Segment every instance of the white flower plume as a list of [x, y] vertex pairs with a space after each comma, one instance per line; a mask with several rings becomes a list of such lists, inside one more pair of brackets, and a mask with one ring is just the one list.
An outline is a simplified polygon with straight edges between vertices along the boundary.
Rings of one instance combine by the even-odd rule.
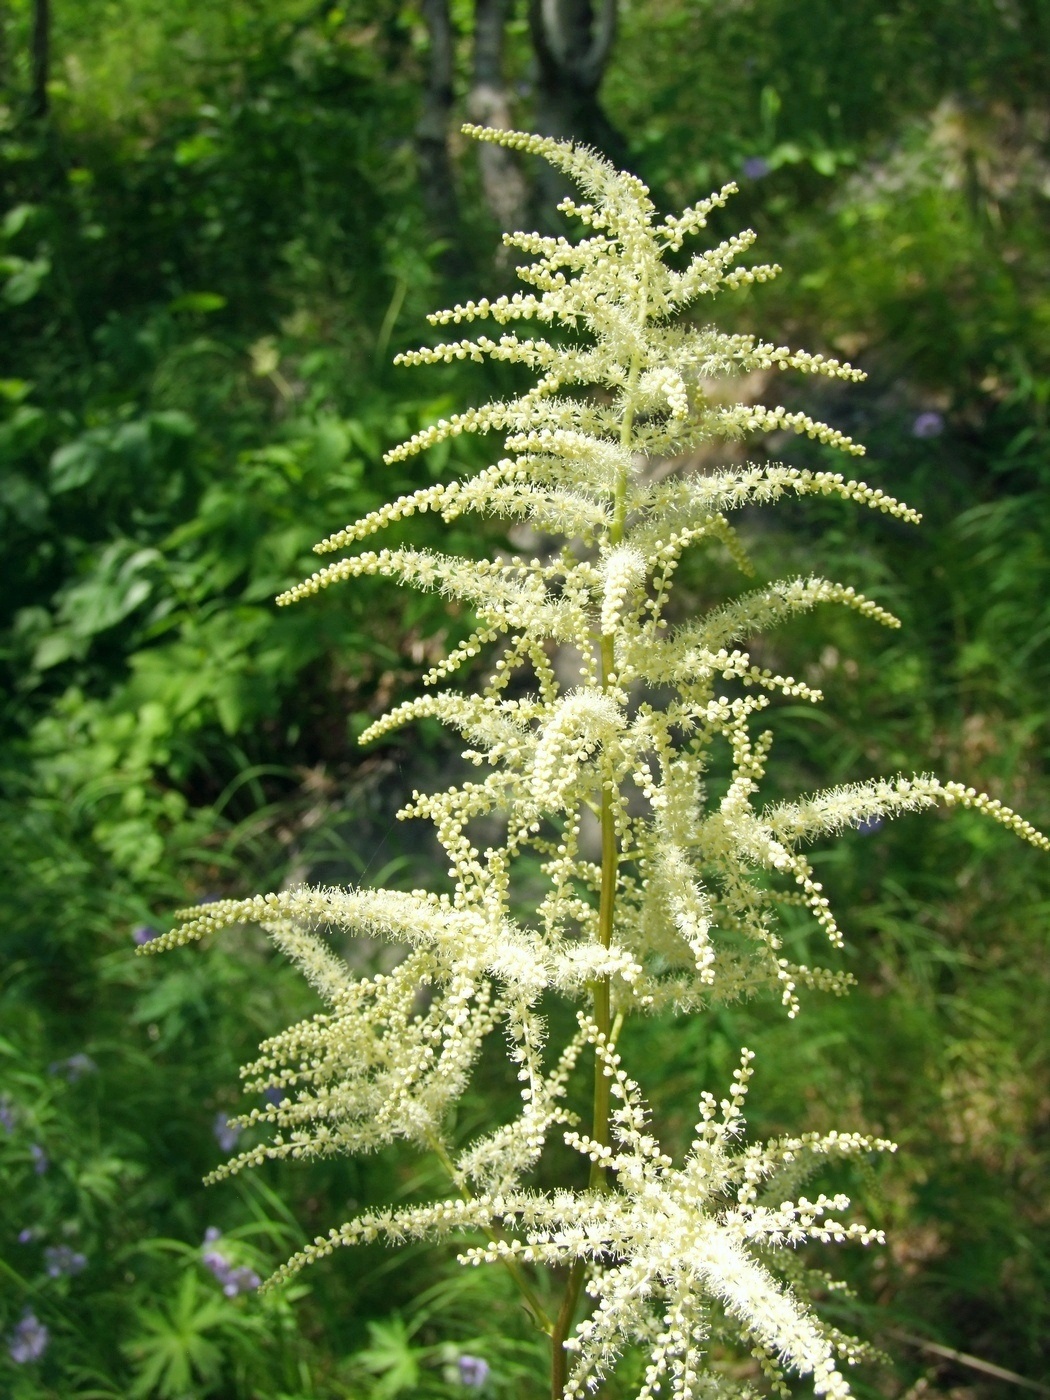
[[[521, 1122], [549, 1110], [564, 1089], [565, 1070], [585, 1040], [595, 1046], [619, 1106], [612, 1116], [612, 1143], [604, 1146], [573, 1130], [564, 1134], [567, 1143], [616, 1172], [617, 1191], [520, 1191], [490, 1177], [482, 1194], [420, 1207], [370, 1213], [332, 1232], [295, 1256], [278, 1274], [282, 1279], [339, 1246], [367, 1240], [448, 1237], [485, 1229], [493, 1242], [465, 1250], [463, 1263], [507, 1261], [567, 1265], [583, 1262], [594, 1307], [564, 1345], [574, 1358], [564, 1391], [567, 1400], [585, 1396], [613, 1369], [627, 1345], [641, 1342], [652, 1357], [637, 1400], [663, 1393], [686, 1400], [715, 1393], [703, 1359], [712, 1346], [734, 1345], [760, 1355], [767, 1374], [810, 1376], [816, 1393], [842, 1400], [851, 1392], [838, 1363], [856, 1361], [864, 1348], [819, 1320], [799, 1292], [800, 1271], [793, 1251], [808, 1241], [873, 1243], [881, 1232], [837, 1218], [850, 1204], [844, 1195], [806, 1197], [799, 1189], [824, 1162], [895, 1150], [892, 1142], [851, 1133], [810, 1134], [745, 1145], [743, 1109], [753, 1055], [745, 1049], [729, 1095], [719, 1103], [705, 1093], [692, 1147], [677, 1168], [652, 1134], [639, 1086], [620, 1069], [619, 1056], [587, 1018], [581, 1017], [581, 1030], [535, 1108]], [[461, 1156], [463, 1173], [479, 1176], [478, 1163], [485, 1160], [485, 1143]]]
[[[239, 923], [256, 923], [304, 970], [327, 1010], [267, 1041], [245, 1073], [248, 1089], [277, 1091], [241, 1121], [274, 1134], [234, 1159], [224, 1172], [275, 1157], [370, 1151], [399, 1138], [440, 1155], [461, 1198], [361, 1216], [302, 1252], [279, 1276], [343, 1243], [484, 1230], [490, 1242], [465, 1257], [508, 1262], [534, 1316], [543, 1312], [521, 1264], [585, 1266], [592, 1307], [569, 1339], [551, 1323], [556, 1366], [571, 1354], [562, 1394], [582, 1397], [630, 1342], [649, 1348], [651, 1361], [638, 1399], [752, 1394], [704, 1365], [710, 1346], [733, 1340], [754, 1353], [775, 1385], [782, 1368], [810, 1378], [817, 1395], [848, 1393], [839, 1365], [859, 1353], [813, 1313], [791, 1245], [876, 1237], [865, 1228], [837, 1223], [844, 1200], [797, 1193], [816, 1160], [888, 1146], [846, 1133], [740, 1147], [746, 1063], [721, 1111], [708, 1097], [690, 1154], [676, 1168], [650, 1134], [639, 1087], [620, 1070], [611, 1029], [630, 1013], [681, 1014], [768, 988], [794, 1016], [803, 988], [842, 993], [853, 979], [840, 968], [793, 964], [782, 952], [781, 912], [786, 903], [808, 909], [834, 951], [844, 939], [803, 847], [856, 824], [941, 804], [981, 811], [1044, 851], [1050, 842], [1018, 814], [969, 787], [928, 776], [879, 778], [768, 804], [760, 797], [781, 697], [818, 703], [817, 689], [756, 662], [750, 641], [792, 616], [830, 603], [891, 629], [899, 620], [847, 583], [806, 575], [757, 582], [678, 626], [667, 615], [684, 551], [705, 551], [755, 573], [732, 514], [794, 497], [823, 496], [918, 524], [912, 508], [846, 473], [751, 461], [678, 476], [654, 468], [706, 445], [787, 430], [856, 459], [865, 449], [829, 425], [778, 404], [733, 403], [725, 384], [762, 370], [862, 379], [850, 364], [713, 328], [681, 313], [780, 270], [739, 264], [755, 239], [748, 230], [682, 262], [676, 255], [735, 190], [732, 185], [679, 214], [659, 219], [643, 182], [576, 144], [469, 126], [467, 134], [547, 159], [583, 190], [559, 207], [585, 229], [580, 241], [518, 232], [505, 240], [525, 255], [522, 293], [460, 304], [429, 318], [449, 339], [397, 357], [405, 365], [485, 359], [526, 365], [536, 378], [523, 393], [440, 419], [386, 454], [397, 462], [467, 432], [501, 438], [491, 463], [471, 478], [424, 486], [339, 529], [316, 547], [320, 556], [348, 550], [278, 599], [283, 606], [344, 580], [374, 575], [453, 598], [476, 618], [473, 633], [424, 677], [428, 690], [373, 722], [361, 740], [375, 743], [411, 721], [433, 716], [462, 735], [479, 780], [413, 796], [400, 815], [433, 821], [455, 892], [300, 889], [184, 911], [174, 930], [139, 949], [148, 955]], [[370, 546], [386, 527], [423, 514], [528, 523], [539, 538], [561, 537], [565, 547], [530, 556], [508, 547], [480, 562], [405, 543]], [[452, 1111], [488, 1038], [503, 1040], [522, 1089], [519, 1115], [458, 1152], [448, 1138]], [[555, 1127], [592, 1160], [592, 1187], [583, 1193], [529, 1187]], [[329, 936], [383, 938], [404, 950], [393, 971], [364, 977], [334, 954]], [[548, 1065], [543, 998], [582, 1004], [580, 1030]], [[586, 1136], [567, 1103], [573, 1070], [584, 1053], [594, 1072], [594, 1123]], [[533, 914], [522, 915], [518, 876], [538, 866], [548, 886]], [[486, 652], [491, 670], [474, 694], [456, 687], [457, 671]], [[712, 782], [716, 754], [729, 758], [729, 781]], [[600, 826], [600, 852], [587, 839], [589, 817]]]

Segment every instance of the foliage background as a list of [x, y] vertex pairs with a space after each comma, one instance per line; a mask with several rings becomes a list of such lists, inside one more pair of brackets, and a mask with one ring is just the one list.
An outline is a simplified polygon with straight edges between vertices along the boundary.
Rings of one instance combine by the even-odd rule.
[[[478, 367], [399, 373], [389, 358], [420, 339], [424, 311], [507, 280], [471, 153], [452, 142], [459, 193], [458, 256], [420, 204], [413, 141], [428, 58], [422, 10], [409, 4], [129, 0], [93, 7], [56, 3], [47, 119], [29, 118], [31, 7], [14, 3], [3, 18], [0, 129], [0, 513], [6, 584], [0, 606], [0, 871], [6, 893], [0, 990], [0, 1182], [0, 1334], [9, 1341], [27, 1306], [49, 1329], [49, 1346], [29, 1364], [0, 1349], [0, 1389], [16, 1397], [319, 1397], [457, 1393], [460, 1353], [490, 1361], [489, 1394], [535, 1395], [543, 1356], [499, 1280], [458, 1272], [442, 1253], [359, 1251], [315, 1269], [284, 1299], [226, 1296], [200, 1256], [205, 1227], [219, 1226], [230, 1259], [263, 1272], [304, 1238], [365, 1204], [437, 1189], [430, 1164], [389, 1158], [267, 1170], [205, 1193], [199, 1179], [221, 1156], [215, 1128], [237, 1106], [236, 1068], [264, 1034], [313, 1009], [307, 991], [264, 948], [237, 938], [142, 965], [131, 957], [134, 928], [160, 927], [176, 905], [301, 879], [427, 880], [425, 837], [390, 820], [402, 794], [453, 762], [436, 728], [366, 755], [353, 738], [469, 626], [438, 603], [362, 582], [285, 613], [271, 597], [311, 567], [313, 541], [420, 480], [380, 463], [383, 448], [449, 410], [492, 393]], [[776, 641], [778, 663], [827, 689], [821, 713], [784, 713], [775, 779], [784, 790], [927, 765], [1000, 796], [1046, 828], [1050, 614], [1049, 116], [1039, 66], [1050, 45], [1050, 12], [1038, 1], [627, 0], [601, 94], [632, 165], [671, 206], [736, 177], [742, 186], [719, 235], [751, 222], [784, 277], [719, 309], [720, 322], [855, 359], [871, 377], [844, 395], [799, 382], [789, 405], [817, 412], [869, 443], [864, 475], [924, 511], [921, 534], [810, 502], [746, 522], [769, 573], [813, 569], [855, 583], [903, 615], [904, 632], [877, 639], [853, 615], [797, 622]], [[850, 834], [820, 858], [822, 878], [844, 919], [861, 987], [846, 1003], [812, 1001], [798, 1025], [757, 1003], [682, 1027], [630, 1027], [624, 1050], [665, 1066], [656, 1109], [669, 1136], [687, 1134], [698, 1090], [719, 1087], [742, 1042], [758, 1050], [754, 1131], [845, 1126], [892, 1134], [903, 1148], [863, 1201], [891, 1244], [852, 1262], [860, 1299], [847, 1318], [880, 1337], [893, 1362], [861, 1379], [860, 1394], [993, 1396], [1004, 1384], [901, 1339], [909, 1333], [1050, 1383], [1046, 922], [1050, 884], [1037, 855], [977, 821], [954, 815]], [[506, 61], [515, 122], [529, 126], [535, 74], [524, 15], [511, 14]], [[456, 4], [456, 113], [469, 84], [472, 6]], [[736, 583], [695, 573], [686, 592], [698, 605]], [[410, 466], [450, 477], [470, 446]], [[48, 1274], [59, 1244], [87, 1259], [81, 1272]], [[508, 1087], [485, 1066], [476, 1109]], [[499, 544], [464, 532], [452, 542], [467, 555]]]

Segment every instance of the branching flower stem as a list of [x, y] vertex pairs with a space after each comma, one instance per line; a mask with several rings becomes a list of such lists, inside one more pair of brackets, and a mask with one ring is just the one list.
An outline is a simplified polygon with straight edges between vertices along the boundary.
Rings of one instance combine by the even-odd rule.
[[[608, 777], [603, 785], [600, 810], [602, 864], [599, 909], [598, 936], [602, 946], [608, 950], [612, 939], [619, 860], [619, 850], [615, 826], [613, 778]], [[610, 1081], [597, 1054], [594, 1063], [594, 1082], [592, 1136], [596, 1143], [606, 1146], [609, 1140]], [[593, 1017], [600, 1034], [608, 1039], [611, 1019], [611, 979], [606, 976], [595, 981], [593, 988]], [[608, 678], [612, 670], [612, 638], [603, 637], [601, 641], [600, 683], [603, 690], [608, 689]], [[593, 1161], [590, 1176], [591, 1189], [604, 1189], [606, 1182], [606, 1170], [603, 1164]]]
[[[619, 848], [616, 834], [611, 777], [603, 784], [600, 808], [601, 862], [598, 933], [600, 944], [608, 950], [612, 941], [619, 862]], [[577, 1260], [571, 1267], [552, 1333], [552, 1400], [560, 1400], [567, 1382], [567, 1360], [563, 1345], [573, 1324], [585, 1273], [584, 1260]], [[591, 1138], [605, 1147], [609, 1141], [610, 1081], [599, 1055], [595, 1055]], [[609, 1040], [611, 1027], [611, 979], [606, 975], [592, 985], [593, 1018], [600, 1034]], [[609, 543], [614, 547], [622, 542], [626, 517], [627, 471], [622, 467], [615, 483], [612, 521], [608, 532]], [[641, 362], [637, 354], [632, 357], [625, 394], [625, 405], [620, 437], [621, 447], [630, 448], [634, 413], [634, 399]], [[599, 639], [599, 682], [602, 692], [608, 692], [615, 665], [614, 636], [603, 633]], [[589, 1186], [593, 1191], [608, 1189], [606, 1165], [595, 1160], [590, 1167]], [[644, 326], [645, 308], [643, 291], [641, 326]]]
[[[619, 849], [615, 824], [613, 781], [611, 777], [603, 784], [600, 811], [601, 851], [602, 856], [598, 932], [600, 944], [608, 950], [612, 940], [619, 869]], [[573, 1323], [585, 1274], [584, 1261], [578, 1260], [572, 1265], [552, 1336], [552, 1400], [561, 1400], [567, 1379], [567, 1361], [564, 1344]], [[595, 1054], [591, 1138], [603, 1147], [609, 1145], [610, 1079], [600, 1055]], [[611, 1042], [611, 978], [606, 976], [593, 983], [592, 1001], [594, 1021], [600, 1034]], [[620, 438], [621, 446], [628, 451], [631, 447], [635, 397], [640, 369], [640, 354], [633, 354], [629, 368]], [[613, 548], [622, 542], [626, 520], [627, 470], [623, 466], [616, 478], [609, 542]], [[615, 666], [614, 636], [602, 633], [599, 645], [599, 687], [608, 693]], [[607, 1168], [602, 1162], [592, 1161], [588, 1186], [593, 1190], [608, 1190]], [[639, 332], [643, 331], [648, 311], [644, 276], [640, 288]], [[622, 1013], [617, 1018], [617, 1031], [622, 1021]]]
[[[603, 784], [600, 809], [601, 853], [602, 857], [598, 931], [599, 941], [606, 950], [611, 946], [614, 923], [616, 892], [619, 875], [619, 849], [615, 824], [613, 779], [610, 775]], [[592, 1138], [605, 1147], [609, 1142], [610, 1079], [600, 1058], [595, 1055]], [[631, 448], [636, 396], [640, 367], [640, 355], [636, 349], [631, 359], [625, 390], [620, 446], [627, 452]], [[612, 519], [608, 535], [609, 545], [614, 548], [622, 543], [626, 518], [627, 468], [621, 465], [615, 482]], [[599, 1033], [608, 1039], [610, 1031], [611, 1005], [611, 979], [607, 975], [595, 983], [593, 993], [593, 1014]], [[608, 694], [615, 669], [615, 636], [604, 632], [600, 639], [599, 685], [602, 691]], [[594, 1189], [604, 1189], [607, 1184], [606, 1168], [602, 1163], [592, 1162], [589, 1185]], [[644, 330], [647, 314], [646, 286], [643, 274], [640, 285], [639, 337]]]
[[[615, 824], [613, 779], [610, 775], [603, 783], [600, 808], [601, 852], [601, 881], [599, 905], [598, 937], [602, 946], [608, 950], [612, 940], [619, 867], [619, 849]], [[609, 1141], [610, 1080], [600, 1059], [595, 1055], [592, 1136], [596, 1143], [606, 1147]], [[620, 437], [621, 447], [629, 451], [631, 446], [635, 398], [640, 367], [640, 355], [635, 351], [629, 367]], [[608, 534], [609, 544], [614, 548], [622, 542], [626, 517], [627, 469], [621, 465], [615, 483], [612, 519]], [[599, 1033], [608, 1040], [611, 1020], [611, 978], [606, 976], [597, 980], [593, 989], [593, 1015]], [[599, 682], [602, 692], [608, 693], [615, 668], [615, 637], [603, 632], [599, 645]], [[593, 1189], [605, 1189], [607, 1182], [606, 1166], [599, 1162], [592, 1162], [589, 1185]], [[642, 280], [639, 334], [644, 329], [646, 314], [645, 286]]]

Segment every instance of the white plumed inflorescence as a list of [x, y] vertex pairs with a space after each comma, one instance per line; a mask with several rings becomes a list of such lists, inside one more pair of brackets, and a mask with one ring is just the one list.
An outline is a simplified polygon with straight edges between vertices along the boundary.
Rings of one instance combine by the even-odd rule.
[[[782, 952], [781, 909], [802, 905], [836, 949], [844, 939], [803, 847], [845, 828], [940, 804], [978, 809], [1045, 851], [1050, 841], [1010, 809], [962, 785], [919, 775], [848, 784], [771, 806], [760, 800], [777, 697], [817, 702], [818, 690], [753, 662], [749, 641], [787, 618], [829, 603], [897, 628], [893, 614], [844, 583], [809, 576], [762, 583], [678, 626], [666, 616], [676, 570], [685, 550], [711, 550], [753, 573], [731, 516], [790, 496], [831, 496], [916, 524], [912, 508], [846, 474], [751, 462], [672, 477], [652, 466], [757, 433], [799, 433], [854, 458], [864, 449], [834, 428], [785, 407], [726, 402], [731, 378], [778, 370], [857, 381], [863, 374], [846, 363], [698, 325], [680, 315], [689, 304], [776, 275], [777, 267], [733, 268], [755, 237], [748, 231], [682, 263], [675, 255], [734, 191], [732, 185], [680, 215], [659, 220], [644, 184], [583, 147], [530, 135], [470, 127], [467, 134], [544, 158], [579, 185], [585, 202], [560, 206], [586, 228], [582, 241], [517, 233], [506, 241], [534, 260], [518, 270], [528, 291], [459, 305], [430, 317], [435, 327], [495, 323], [492, 334], [467, 335], [397, 357], [404, 365], [491, 359], [527, 365], [538, 377], [523, 394], [438, 420], [387, 454], [393, 463], [467, 432], [502, 435], [504, 454], [471, 479], [424, 487], [350, 524], [316, 547], [320, 554], [353, 548], [418, 512], [522, 522], [566, 547], [475, 562], [409, 545], [360, 549], [321, 569], [277, 600], [288, 604], [345, 579], [374, 574], [453, 598], [476, 617], [476, 631], [425, 678], [435, 687], [484, 650], [492, 653], [490, 679], [478, 690], [432, 689], [372, 724], [366, 743], [427, 715], [459, 731], [481, 776], [436, 794], [415, 794], [402, 814], [434, 822], [455, 892], [302, 889], [186, 910], [173, 930], [140, 950], [150, 954], [236, 924], [257, 924], [304, 970], [326, 1011], [266, 1041], [244, 1078], [270, 1101], [240, 1121], [272, 1130], [222, 1172], [277, 1157], [372, 1151], [399, 1138], [440, 1155], [459, 1196], [360, 1216], [302, 1251], [276, 1277], [354, 1241], [467, 1235], [466, 1262], [557, 1265], [582, 1266], [591, 1306], [562, 1347], [565, 1400], [590, 1394], [629, 1344], [647, 1347], [650, 1358], [638, 1399], [756, 1395], [753, 1387], [705, 1364], [712, 1349], [741, 1348], [782, 1395], [787, 1373], [807, 1377], [817, 1395], [848, 1395], [842, 1371], [862, 1350], [816, 1316], [794, 1248], [807, 1240], [872, 1242], [876, 1232], [839, 1221], [847, 1200], [799, 1191], [823, 1159], [862, 1156], [892, 1145], [847, 1133], [743, 1144], [748, 1053], [721, 1108], [706, 1094], [693, 1146], [677, 1167], [651, 1132], [640, 1086], [621, 1069], [615, 1034], [626, 1016], [685, 1013], [767, 989], [795, 1016], [802, 988], [842, 993], [853, 979], [841, 969], [795, 965]], [[487, 1039], [503, 1037], [521, 1088], [520, 1116], [464, 1145], [450, 1141], [450, 1117]], [[553, 1130], [591, 1161], [589, 1190], [540, 1190], [533, 1175]], [[404, 950], [393, 970], [364, 977], [332, 952], [329, 935], [386, 939]], [[605, 1117], [586, 1134], [565, 1102], [582, 1056], [592, 1062]], [[580, 1005], [578, 1033], [552, 1058], [542, 1001], [554, 994]], [[522, 858], [543, 869], [549, 888], [532, 916], [520, 914], [515, 881]], [[601, 863], [583, 835], [588, 812], [601, 826]], [[728, 755], [730, 782], [711, 783], [713, 754]], [[473, 833], [501, 822], [502, 842], [484, 848]], [[555, 649], [578, 660], [572, 679], [552, 663]]]

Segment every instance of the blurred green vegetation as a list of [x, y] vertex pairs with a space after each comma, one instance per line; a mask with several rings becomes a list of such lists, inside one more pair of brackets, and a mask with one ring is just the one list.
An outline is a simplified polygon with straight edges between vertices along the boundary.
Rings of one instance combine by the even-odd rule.
[[[542, 1389], [543, 1354], [501, 1279], [455, 1269], [450, 1251], [360, 1251], [314, 1269], [280, 1299], [224, 1289], [200, 1248], [209, 1225], [229, 1266], [264, 1273], [302, 1240], [367, 1203], [442, 1189], [429, 1164], [384, 1158], [268, 1170], [204, 1192], [236, 1094], [236, 1068], [266, 1033], [313, 1009], [297, 977], [247, 938], [142, 964], [132, 946], [180, 903], [302, 879], [427, 880], [425, 838], [390, 821], [405, 789], [440, 777], [449, 749], [430, 728], [370, 755], [353, 738], [469, 627], [441, 604], [363, 581], [285, 613], [272, 595], [313, 567], [313, 542], [400, 491], [483, 460], [484, 443], [385, 469], [382, 450], [422, 424], [492, 391], [479, 368], [396, 372], [391, 355], [421, 338], [424, 311], [506, 279], [470, 155], [458, 151], [464, 260], [452, 273], [420, 204], [412, 144], [427, 56], [420, 8], [392, 3], [55, 3], [49, 118], [26, 117], [32, 9], [22, 0], [2, 20], [0, 133], [0, 527], [7, 564], [0, 620], [0, 864], [6, 901], [0, 991], [0, 1172], [6, 1201], [0, 1244], [0, 1390], [26, 1397], [330, 1397], [461, 1393], [459, 1354], [488, 1360], [487, 1394], [528, 1397]], [[1036, 0], [852, 2], [629, 0], [603, 92], [636, 169], [672, 204], [739, 179], [723, 231], [751, 222], [785, 276], [718, 309], [720, 322], [851, 358], [870, 372], [859, 390], [782, 381], [776, 392], [869, 443], [863, 475], [924, 511], [920, 532], [827, 503], [794, 504], [744, 521], [765, 572], [819, 571], [869, 590], [906, 622], [888, 641], [850, 614], [801, 621], [767, 644], [770, 661], [826, 688], [822, 710], [781, 712], [773, 778], [783, 791], [924, 766], [987, 789], [1050, 827], [1046, 782], [1050, 683], [1050, 242], [1050, 111], [1042, 86], [1050, 13]], [[624, 1049], [664, 1068], [655, 1108], [668, 1136], [688, 1132], [700, 1088], [719, 1089], [742, 1041], [758, 1051], [754, 1130], [842, 1127], [891, 1133], [903, 1149], [859, 1194], [891, 1243], [849, 1263], [861, 1299], [843, 1319], [881, 1337], [896, 1363], [859, 1383], [861, 1394], [1001, 1395], [1003, 1385], [892, 1338], [904, 1331], [1050, 1381], [1050, 1094], [1045, 930], [1050, 881], [1039, 856], [975, 819], [954, 814], [850, 834], [817, 859], [861, 986], [846, 1003], [812, 997], [797, 1025], [759, 1004], [680, 1025], [630, 1025]], [[531, 66], [521, 17], [507, 31], [518, 123], [529, 126]], [[50, 1333], [38, 1360], [17, 1362], [10, 1348], [28, 1308]], [[698, 567], [683, 573], [683, 610], [737, 585]], [[486, 1065], [466, 1134], [507, 1085]], [[460, 3], [457, 96], [467, 84], [471, 6]], [[824, 463], [814, 444], [772, 440], [751, 450]], [[468, 555], [498, 544], [463, 528], [447, 544]]]

